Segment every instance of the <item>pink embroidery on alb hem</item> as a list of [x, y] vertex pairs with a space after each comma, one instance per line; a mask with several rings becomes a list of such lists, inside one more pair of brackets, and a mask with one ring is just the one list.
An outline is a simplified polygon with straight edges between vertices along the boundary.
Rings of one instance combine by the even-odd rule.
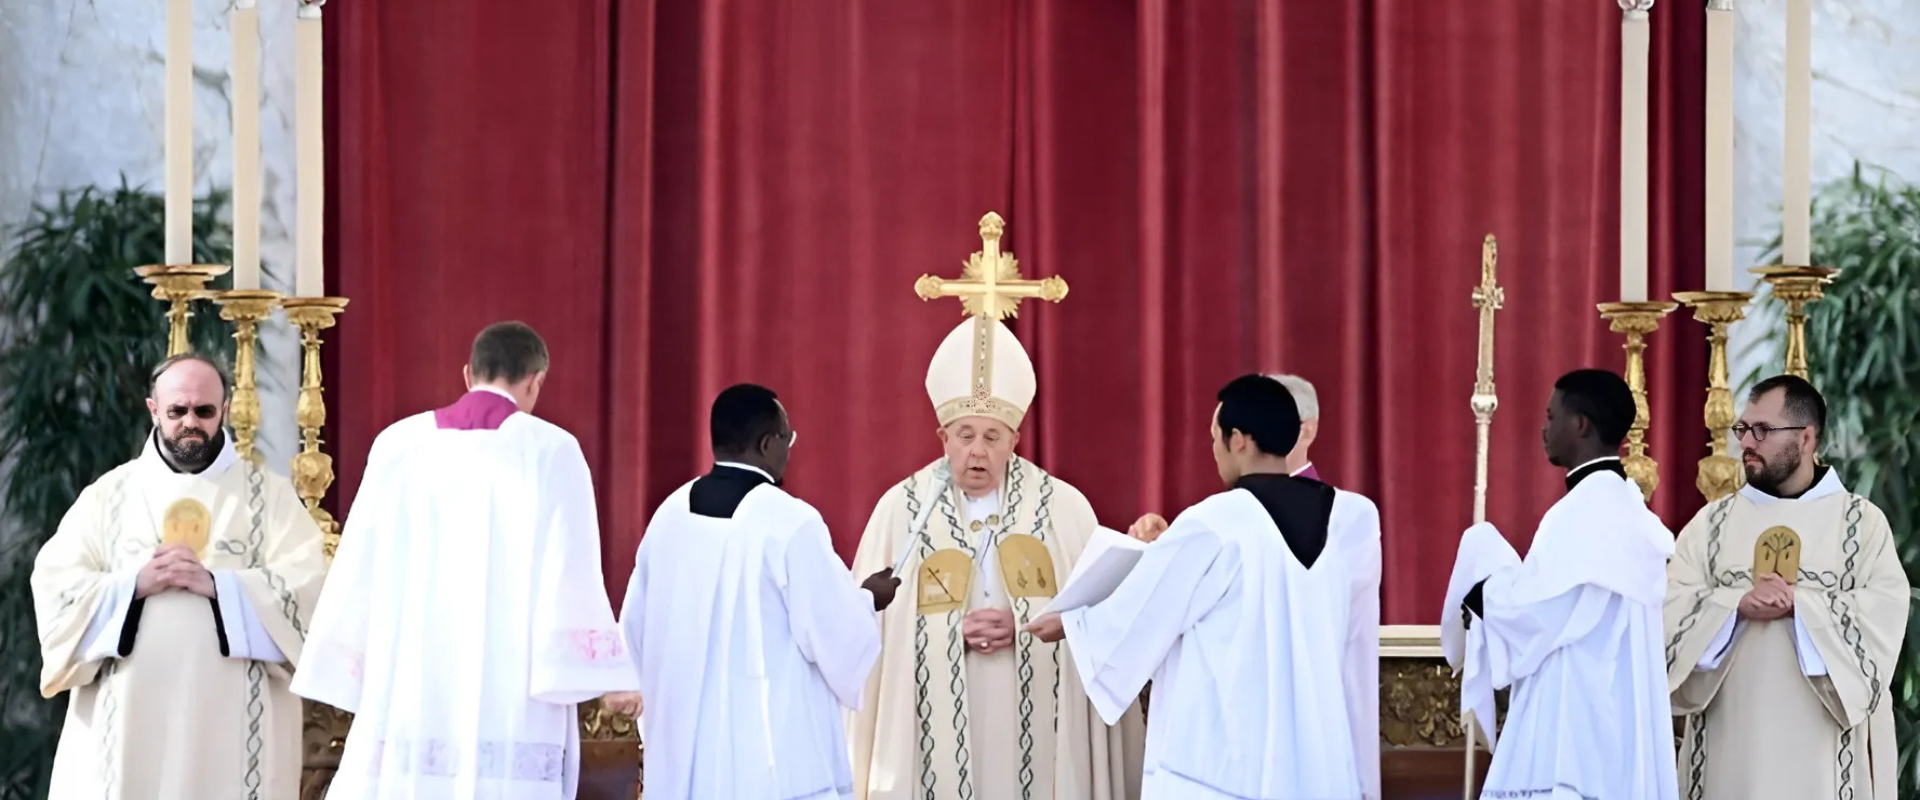
[[591, 665], [618, 659], [624, 656], [624, 641], [618, 633], [601, 629], [580, 629], [566, 632], [566, 636], [576, 656]]

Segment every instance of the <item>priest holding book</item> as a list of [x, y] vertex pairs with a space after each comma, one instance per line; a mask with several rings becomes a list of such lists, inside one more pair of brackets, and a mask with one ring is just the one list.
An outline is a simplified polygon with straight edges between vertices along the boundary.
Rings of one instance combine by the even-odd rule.
[[1353, 633], [1378, 604], [1378, 509], [1364, 497], [1290, 475], [1287, 459], [1300, 433], [1300, 415], [1287, 388], [1268, 377], [1247, 374], [1222, 388], [1211, 429], [1215, 462], [1226, 489], [1179, 514], [1167, 531], [1142, 550], [1137, 563], [1109, 596], [1093, 605], [1046, 614], [1027, 627], [1041, 641], [1065, 641], [1079, 677], [1102, 718], [1115, 721], [1150, 679], [1154, 685], [1142, 798], [1320, 798], [1346, 800], [1378, 796], [1378, 774], [1364, 759], [1377, 737], [1356, 716], [1354, 698], [1379, 689], [1350, 679], [1347, 661]]

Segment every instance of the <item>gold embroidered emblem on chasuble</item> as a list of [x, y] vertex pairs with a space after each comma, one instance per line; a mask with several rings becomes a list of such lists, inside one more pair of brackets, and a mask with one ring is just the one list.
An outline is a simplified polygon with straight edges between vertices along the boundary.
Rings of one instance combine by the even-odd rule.
[[162, 544], [183, 544], [193, 551], [198, 559], [204, 561], [210, 538], [211, 514], [205, 505], [192, 498], [182, 498], [169, 506], [163, 517]]
[[971, 584], [974, 568], [973, 560], [962, 550], [950, 548], [932, 553], [920, 563], [918, 578], [918, 613], [923, 615], [947, 613], [964, 607]]
[[1785, 526], [1775, 526], [1763, 532], [1756, 542], [1753, 560], [1753, 573], [1756, 580], [1762, 575], [1770, 573], [1778, 575], [1790, 584], [1795, 583], [1799, 572], [1801, 551], [1801, 540], [1793, 530]]
[[1051, 554], [1045, 544], [1035, 537], [1027, 534], [1011, 534], [998, 545], [998, 556], [1008, 595], [1013, 598], [1054, 597], [1058, 586]]

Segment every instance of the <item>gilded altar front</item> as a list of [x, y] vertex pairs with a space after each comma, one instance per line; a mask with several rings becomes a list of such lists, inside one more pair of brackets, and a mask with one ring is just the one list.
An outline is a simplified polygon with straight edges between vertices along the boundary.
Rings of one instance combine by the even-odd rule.
[[[1463, 774], [1465, 741], [1459, 709], [1459, 685], [1441, 654], [1437, 626], [1383, 626], [1381, 635], [1380, 702], [1383, 790], [1386, 798], [1436, 796], [1433, 792], [1459, 786]], [[634, 719], [604, 708], [596, 701], [580, 707], [582, 766], [579, 800], [639, 800], [640, 742]], [[305, 765], [301, 800], [321, 800], [338, 763], [351, 719], [338, 709], [308, 702], [304, 736]], [[1484, 774], [1485, 750], [1481, 750], [1478, 774]]]

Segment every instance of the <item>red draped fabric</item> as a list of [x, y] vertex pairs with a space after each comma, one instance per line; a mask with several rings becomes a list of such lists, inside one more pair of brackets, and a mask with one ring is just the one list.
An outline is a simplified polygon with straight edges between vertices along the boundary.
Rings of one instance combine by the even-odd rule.
[[[1040, 385], [1021, 451], [1085, 491], [1106, 525], [1123, 528], [1142, 511], [1173, 512], [1219, 488], [1205, 433], [1218, 386], [1245, 371], [1293, 371], [1317, 383], [1324, 418], [1313, 458], [1327, 480], [1376, 499], [1384, 523], [1387, 623], [1434, 623], [1455, 542], [1471, 516], [1476, 315], [1470, 304], [1484, 234], [1498, 236], [1506, 308], [1500, 312], [1489, 516], [1520, 545], [1563, 486], [1540, 452], [1536, 430], [1554, 377], [1577, 366], [1622, 366], [1620, 346], [1593, 309], [1617, 294], [1619, 11], [1613, 3], [1256, 2], [1249, 0], [931, 0], [910, 3], [585, 0], [556, 4], [474, 0], [463, 3], [352, 3], [329, 9], [333, 194], [329, 289], [353, 300], [331, 338], [329, 445], [341, 475], [334, 503], [348, 513], [371, 438], [389, 422], [448, 401], [474, 332], [495, 319], [524, 319], [548, 338], [555, 364], [538, 412], [578, 435], [596, 475], [608, 585], [619, 594], [652, 506], [707, 465], [705, 408], [732, 381], [762, 382], [781, 394], [800, 433], [788, 487], [821, 509], [848, 556], [881, 492], [939, 454], [922, 378], [936, 343], [961, 317], [957, 301], [920, 302], [910, 288], [921, 273], [956, 276], [987, 210], [1007, 217], [1007, 242], [1028, 276], [1063, 275], [1072, 291], [1060, 305], [1026, 303], [1013, 327], [1034, 357]], [[1654, 10], [1652, 285], [1656, 294], [1699, 287], [1704, 24], [1697, 7], [1663, 3]], [[1703, 330], [1680, 312], [1649, 349], [1660, 513], [1676, 527], [1700, 504], [1693, 485], [1704, 385]]]

